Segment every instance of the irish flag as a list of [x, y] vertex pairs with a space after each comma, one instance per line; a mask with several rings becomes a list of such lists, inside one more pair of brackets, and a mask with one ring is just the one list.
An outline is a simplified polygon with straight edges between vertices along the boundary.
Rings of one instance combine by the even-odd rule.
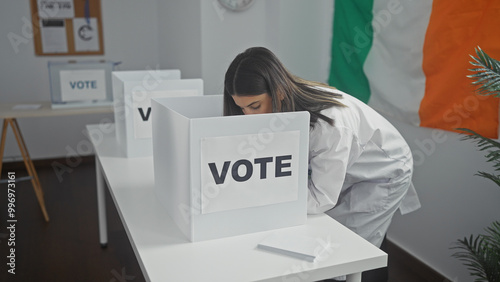
[[498, 138], [499, 98], [478, 95], [471, 84], [472, 80], [466, 76], [471, 74], [470, 55], [474, 55], [477, 45], [491, 57], [500, 60], [500, 0], [336, 0], [334, 10], [331, 70], [329, 84], [358, 98], [384, 114], [416, 125], [454, 131], [455, 128], [468, 128], [490, 138]]

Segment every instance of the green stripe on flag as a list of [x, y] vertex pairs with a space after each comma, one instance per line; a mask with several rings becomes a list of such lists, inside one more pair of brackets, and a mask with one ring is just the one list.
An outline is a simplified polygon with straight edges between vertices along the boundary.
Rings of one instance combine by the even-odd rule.
[[370, 95], [370, 89], [368, 80], [363, 70], [363, 66], [373, 42], [373, 36], [372, 23], [373, 15], [372, 11], [373, 7], [373, 0], [336, 0], [334, 10], [332, 53], [329, 84], [339, 89], [356, 97], [366, 103], [368, 102]]

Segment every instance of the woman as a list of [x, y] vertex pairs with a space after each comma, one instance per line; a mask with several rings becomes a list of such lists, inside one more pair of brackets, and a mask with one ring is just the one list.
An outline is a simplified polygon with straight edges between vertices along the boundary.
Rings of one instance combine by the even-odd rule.
[[410, 149], [401, 135], [388, 121], [364, 103], [349, 95], [326, 85], [301, 79], [289, 73], [273, 53], [266, 48], [253, 47], [238, 55], [230, 65], [225, 75], [224, 94], [224, 115], [256, 114], [297, 111], [308, 111], [310, 115], [309, 167], [310, 171], [308, 205], [308, 213], [326, 213], [376, 246], [380, 247], [395, 212], [399, 208], [403, 214], [416, 210], [421, 206], [411, 182], [413, 163]]

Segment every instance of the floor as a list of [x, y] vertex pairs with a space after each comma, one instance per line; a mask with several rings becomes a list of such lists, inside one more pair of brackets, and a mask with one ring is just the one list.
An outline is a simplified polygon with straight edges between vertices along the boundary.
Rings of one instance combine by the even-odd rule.
[[[15, 229], [6, 229], [8, 211], [7, 206], [8, 193], [6, 183], [0, 184], [0, 258], [0, 281], [102, 281], [117, 282], [132, 281], [136, 282], [145, 281], [133, 251], [108, 192], [107, 200], [108, 238], [110, 242], [106, 248], [100, 248], [98, 234], [95, 184], [95, 169], [92, 156], [84, 161], [76, 166], [74, 162], [67, 162], [63, 159], [59, 160], [45, 161], [41, 164], [36, 163], [39, 178], [45, 193], [45, 199], [50, 219], [49, 223], [44, 221], [30, 182], [19, 179], [27, 174], [20, 165], [4, 165], [2, 179], [6, 178], [7, 172], [15, 172], [16, 177], [15, 188]], [[403, 251], [389, 243], [389, 282], [418, 282], [429, 281], [444, 282], [443, 278], [425, 267], [415, 267], [416, 263]], [[13, 253], [15, 257], [15, 274], [8, 273], [9, 266], [5, 267]]]

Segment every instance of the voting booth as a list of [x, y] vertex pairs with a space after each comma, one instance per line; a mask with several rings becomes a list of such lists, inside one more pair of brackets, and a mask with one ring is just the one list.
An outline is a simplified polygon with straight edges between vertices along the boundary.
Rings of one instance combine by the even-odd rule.
[[115, 65], [113, 62], [103, 61], [59, 62], [49, 61], [48, 63], [50, 82], [52, 108], [84, 107], [95, 106], [111, 105], [113, 100], [111, 81], [111, 74]]
[[198, 96], [203, 94], [203, 81], [200, 79], [180, 79], [180, 70], [151, 70], [149, 71], [116, 71], [112, 73], [113, 94], [114, 102], [114, 112], [117, 143], [125, 157], [144, 157], [152, 155], [151, 102], [151, 98], [155, 97]]
[[238, 116], [223, 116], [223, 104], [222, 95], [209, 95], [198, 97], [152, 98], [153, 140], [153, 149], [155, 188], [157, 196], [177, 225], [190, 241], [199, 241], [305, 224], [307, 212], [307, 197], [309, 118], [309, 112], [299, 112]]

